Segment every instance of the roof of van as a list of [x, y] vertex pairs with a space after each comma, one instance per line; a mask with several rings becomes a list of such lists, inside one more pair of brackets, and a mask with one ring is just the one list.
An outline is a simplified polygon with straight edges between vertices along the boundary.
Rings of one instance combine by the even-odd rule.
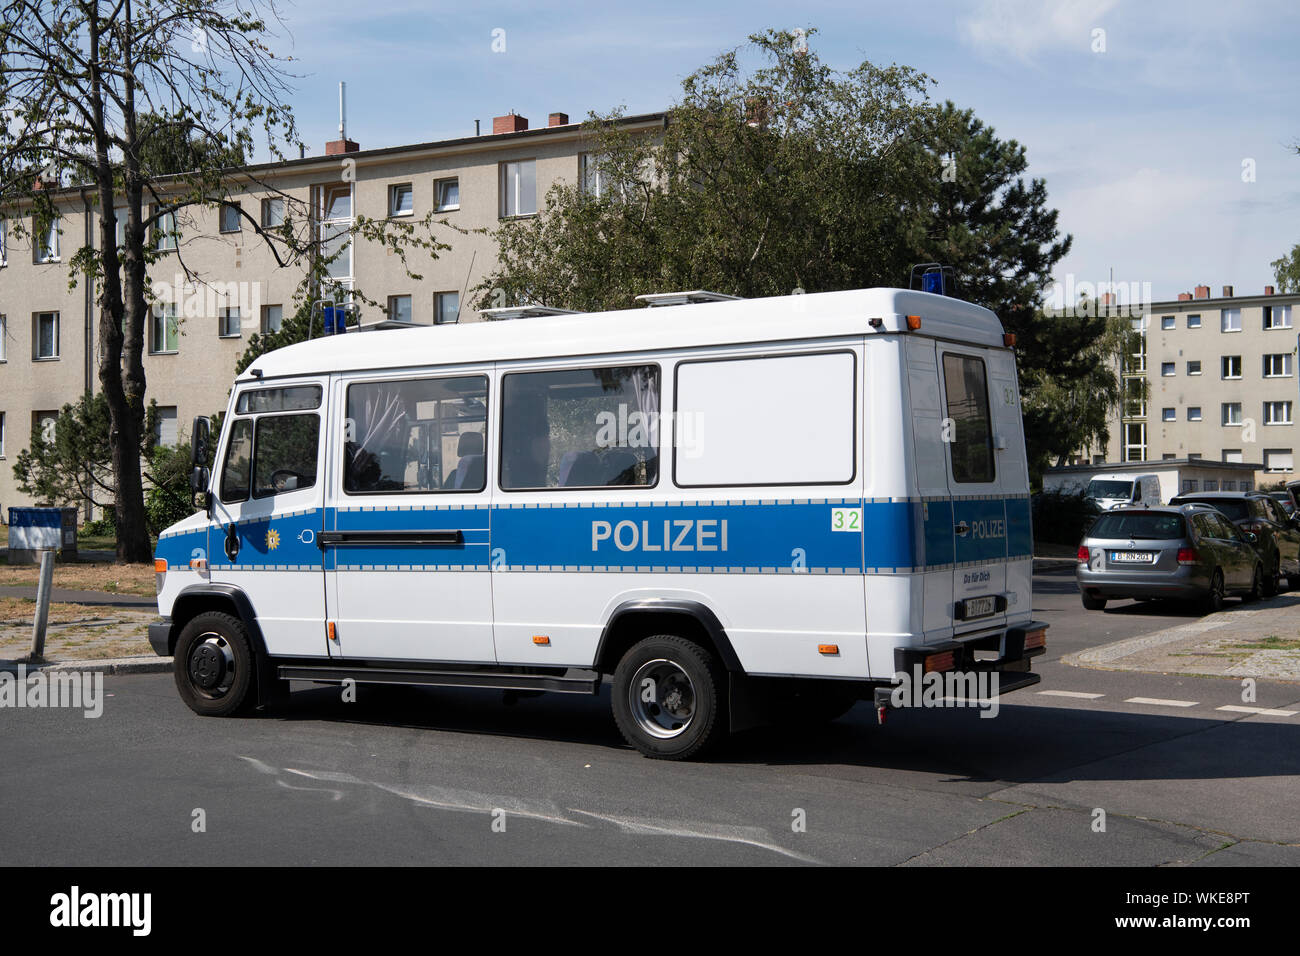
[[[922, 317], [919, 334], [1003, 348], [1003, 328], [994, 312], [957, 299], [918, 291], [878, 288], [872, 289], [518, 319], [334, 335], [277, 349], [256, 359], [238, 379], [270, 378], [351, 370], [398, 368], [432, 364], [468, 364], [536, 358], [591, 355], [904, 332], [908, 314]], [[877, 318], [883, 321], [877, 330], [869, 322]]]

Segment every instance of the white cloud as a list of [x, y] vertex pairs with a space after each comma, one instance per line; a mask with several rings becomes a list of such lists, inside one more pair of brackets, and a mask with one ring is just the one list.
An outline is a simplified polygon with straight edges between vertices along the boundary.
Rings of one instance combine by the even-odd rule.
[[1040, 0], [982, 0], [978, 11], [963, 22], [966, 42], [988, 55], [1008, 54], [1021, 61], [1028, 62], [1043, 53], [1072, 49], [1084, 54], [1091, 49], [1093, 29], [1105, 27], [1101, 20], [1116, 4], [1117, 0], [1064, 0], [1046, 5]]

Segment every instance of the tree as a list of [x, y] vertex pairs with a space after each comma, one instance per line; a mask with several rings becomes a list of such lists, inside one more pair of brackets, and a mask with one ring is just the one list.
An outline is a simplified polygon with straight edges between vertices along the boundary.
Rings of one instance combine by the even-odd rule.
[[1300, 245], [1295, 245], [1288, 254], [1270, 263], [1271, 268], [1273, 269], [1278, 292], [1285, 294], [1300, 291]]
[[[0, 115], [0, 207], [33, 211], [33, 233], [40, 234], [55, 212], [54, 194], [67, 173], [93, 197], [100, 213], [98, 242], [71, 256], [73, 278], [97, 283], [99, 380], [108, 411], [118, 560], [150, 560], [139, 455], [145, 430], [146, 384], [143, 360], [146, 323], [152, 296], [147, 267], [159, 258], [157, 235], [181, 230], [188, 212], [217, 207], [234, 191], [255, 186], [283, 197], [287, 211], [282, 225], [264, 228], [259, 218], [239, 210], [246, 224], [271, 250], [279, 266], [302, 266], [305, 283], [318, 282], [326, 262], [340, 254], [349, 236], [321, 234], [306, 202], [230, 163], [250, 155], [258, 142], [276, 159], [283, 159], [282, 146], [298, 142], [292, 113], [284, 103], [292, 77], [272, 49], [278, 15], [274, 0], [0, 0]], [[389, 224], [358, 218], [353, 235], [381, 242], [402, 253], [414, 245], [435, 254], [444, 244], [415, 235], [416, 223]], [[177, 243], [176, 262], [188, 282], [206, 283], [185, 261], [183, 244]], [[126, 209], [122, 245], [117, 242], [117, 205]], [[19, 221], [13, 234], [27, 231]]]

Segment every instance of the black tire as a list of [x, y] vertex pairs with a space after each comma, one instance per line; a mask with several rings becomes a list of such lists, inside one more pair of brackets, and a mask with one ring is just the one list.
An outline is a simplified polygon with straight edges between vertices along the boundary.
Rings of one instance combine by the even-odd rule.
[[1290, 590], [1300, 590], [1300, 575], [1292, 575], [1287, 578], [1288, 588]]
[[1210, 588], [1204, 602], [1206, 613], [1215, 613], [1222, 610], [1224, 603], [1224, 579], [1221, 569], [1216, 569], [1213, 573], [1210, 584]]
[[1262, 565], [1257, 563], [1254, 570], [1251, 589], [1247, 592], [1243, 593], [1241, 599], [1243, 603], [1252, 603], [1260, 600], [1264, 593], [1265, 585], [1265, 578]]
[[1274, 564], [1272, 573], [1264, 576], [1262, 584], [1262, 595], [1270, 598], [1277, 595], [1281, 589], [1280, 556]]
[[625, 740], [645, 756], [660, 759], [682, 760], [697, 756], [719, 743], [728, 734], [727, 711], [725, 704], [726, 675], [711, 652], [693, 642], [675, 635], [656, 635], [640, 641], [624, 654], [614, 673], [611, 697], [614, 719]]
[[254, 705], [253, 655], [247, 630], [239, 618], [223, 612], [206, 612], [196, 616], [183, 629], [176, 643], [173, 667], [174, 679], [181, 698], [195, 713], [205, 716], [231, 716]]
[[1085, 594], [1081, 597], [1083, 607], [1087, 610], [1104, 610], [1107, 605], [1107, 598], [1093, 597]]

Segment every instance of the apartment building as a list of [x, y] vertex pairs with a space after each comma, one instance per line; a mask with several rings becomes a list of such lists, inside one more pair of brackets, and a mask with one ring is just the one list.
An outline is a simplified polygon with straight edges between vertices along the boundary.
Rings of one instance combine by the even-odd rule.
[[[359, 289], [381, 307], [362, 306], [362, 322], [393, 318], [424, 324], [476, 321], [471, 292], [498, 263], [497, 247], [490, 234], [503, 220], [535, 216], [551, 186], [562, 181], [600, 189], [589, 167], [590, 137], [564, 113], [551, 113], [546, 126], [530, 130], [527, 118], [513, 114], [494, 118], [492, 134], [366, 151], [346, 138], [326, 144], [325, 155], [244, 168], [235, 177], [225, 208], [183, 210], [157, 238], [161, 258], [149, 268], [157, 302], [148, 324], [145, 363], [148, 397], [159, 403], [159, 440], [169, 443], [185, 440], [192, 417], [224, 409], [235, 364], [254, 332], [275, 329], [294, 308], [293, 296], [303, 277], [303, 268], [283, 267], [245, 217], [273, 227], [300, 201], [312, 214], [331, 251], [342, 249], [329, 271], [340, 290]], [[29, 233], [35, 232], [30, 210], [0, 210], [0, 509], [33, 503], [17, 488], [12, 465], [36, 428], [50, 428], [60, 407], [98, 389], [96, 290], [83, 281], [69, 289], [69, 260], [81, 247], [98, 244], [99, 218], [92, 191], [74, 187], [50, 191], [60, 217], [40, 236], [17, 236], [12, 224], [21, 216]], [[348, 236], [357, 216], [417, 223], [431, 212], [460, 228], [435, 228], [434, 237], [450, 246], [433, 261], [417, 249], [408, 253], [415, 281], [392, 249]], [[664, 113], [621, 119], [628, 131], [654, 136], [663, 128]]]
[[[1300, 294], [1277, 295], [1273, 286], [1266, 286], [1260, 295], [1235, 295], [1232, 286], [1223, 286], [1221, 296], [1211, 297], [1209, 286], [1201, 285], [1174, 300], [1144, 304], [1134, 327], [1143, 330], [1141, 347], [1122, 367], [1129, 397], [1112, 425], [1110, 447], [1093, 455], [1093, 460], [1127, 462], [1196, 459], [1258, 464], [1255, 487], [1296, 478], [1295, 454], [1300, 447], [1300, 430], [1296, 417], [1300, 391], [1297, 376], [1297, 317]], [[1241, 490], [1201, 487], [1183, 490]], [[1140, 383], [1147, 385], [1144, 399]]]

